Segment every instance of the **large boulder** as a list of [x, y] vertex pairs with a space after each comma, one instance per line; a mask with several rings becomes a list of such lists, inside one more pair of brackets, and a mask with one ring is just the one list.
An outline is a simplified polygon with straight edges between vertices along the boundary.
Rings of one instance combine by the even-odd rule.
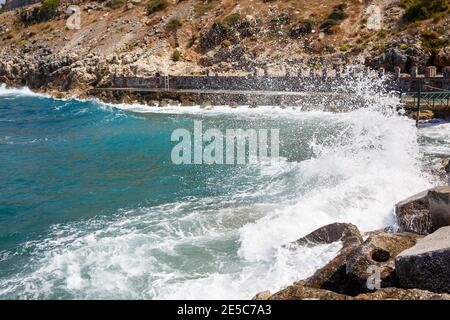
[[379, 232], [371, 236], [361, 245], [350, 253], [346, 261], [346, 273], [353, 286], [353, 294], [357, 293], [361, 293], [369, 291], [374, 288], [368, 288], [368, 279], [372, 277], [374, 268], [378, 269], [380, 273], [380, 287], [394, 287], [398, 285], [398, 279], [395, 270], [395, 257], [401, 252], [415, 245], [417, 241], [421, 236], [413, 233], [405, 233], [391, 234], [383, 232]]
[[346, 223], [333, 223], [322, 227], [297, 240], [297, 241], [290, 243], [289, 247], [294, 248], [297, 246], [314, 246], [320, 244], [329, 244], [337, 241], [341, 241], [343, 245], [337, 256], [324, 266], [315, 272], [312, 276], [305, 280], [305, 285], [312, 288], [329, 290], [340, 293], [352, 292], [351, 286], [346, 275], [346, 260], [348, 255], [358, 246], [363, 243], [363, 239], [359, 230], [355, 225]]
[[293, 244], [304, 246], [306, 245], [329, 244], [338, 241], [342, 241], [344, 247], [351, 244], [356, 243], [362, 243], [362, 237], [358, 229], [355, 225], [347, 223], [333, 223], [322, 227], [314, 231], [292, 243]]
[[422, 192], [415, 195], [396, 204], [395, 209], [397, 221], [400, 231], [413, 232], [425, 235], [430, 233], [444, 226], [450, 225], [450, 186], [444, 186], [440, 187], [436, 187]]
[[377, 291], [370, 293], [361, 294], [355, 297], [355, 299], [360, 300], [450, 300], [450, 295], [446, 294], [436, 294], [436, 293], [424, 290], [414, 289], [387, 288], [386, 288], [384, 288]]
[[346, 269], [347, 258], [357, 247], [359, 243], [354, 243], [356, 244], [345, 246], [342, 248], [336, 257], [323, 267], [317, 270], [312, 276], [305, 280], [305, 284], [309, 287], [330, 290], [334, 292], [351, 295], [355, 293], [359, 293], [358, 288], [351, 279], [347, 276]]
[[322, 289], [312, 288], [306, 286], [300, 281], [276, 293], [269, 297], [269, 300], [349, 300], [353, 299], [352, 297], [330, 291]]
[[405, 288], [416, 288], [428, 290], [435, 292], [450, 293], [450, 227], [444, 227], [420, 240], [416, 245], [398, 255], [395, 262], [396, 272], [401, 286]]

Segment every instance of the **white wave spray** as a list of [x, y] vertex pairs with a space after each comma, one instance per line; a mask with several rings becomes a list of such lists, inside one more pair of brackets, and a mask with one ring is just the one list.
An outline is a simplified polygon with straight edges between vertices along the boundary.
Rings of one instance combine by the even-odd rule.
[[[114, 219], [94, 219], [81, 223], [55, 226], [48, 238], [27, 243], [21, 250], [33, 252], [33, 258], [20, 273], [0, 281], [0, 297], [41, 298], [57, 298], [61, 295], [67, 298], [96, 299], [108, 298], [157, 299], [177, 298], [190, 299], [245, 299], [262, 290], [277, 290], [309, 275], [332, 258], [340, 248], [339, 243], [289, 251], [281, 246], [325, 224], [339, 221], [354, 223], [364, 231], [386, 227], [393, 223], [393, 204], [403, 198], [430, 186], [434, 182], [421, 169], [417, 132], [412, 121], [386, 110], [386, 105], [395, 105], [396, 101], [386, 97], [382, 104], [338, 114], [320, 111], [304, 112], [293, 109], [254, 109], [243, 112], [250, 117], [286, 118], [298, 120], [298, 130], [302, 130], [307, 123], [319, 124], [332, 133], [321, 144], [314, 139], [309, 143], [314, 155], [308, 160], [297, 162], [283, 162], [277, 167], [263, 166], [259, 168], [260, 175], [269, 177], [258, 190], [250, 193], [204, 198], [195, 198], [156, 207], [143, 207], [119, 213]], [[236, 199], [255, 197], [257, 193], [277, 200], [244, 205]], [[369, 89], [361, 91], [361, 95], [374, 95]], [[3, 253], [0, 259], [8, 259], [11, 253]]]

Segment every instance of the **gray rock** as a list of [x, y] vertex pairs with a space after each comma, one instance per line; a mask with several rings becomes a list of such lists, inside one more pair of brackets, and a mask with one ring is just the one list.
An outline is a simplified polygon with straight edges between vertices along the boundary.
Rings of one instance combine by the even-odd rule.
[[351, 243], [362, 243], [362, 237], [358, 229], [355, 225], [346, 223], [333, 223], [328, 225], [327, 225], [320, 228], [303, 237], [292, 243], [298, 245], [308, 245], [327, 244], [339, 241], [343, 242], [344, 247]]
[[363, 239], [357, 227], [353, 224], [341, 223], [333, 223], [320, 228], [290, 244], [289, 248], [294, 248], [299, 245], [304, 246], [313, 246], [319, 244], [327, 244], [342, 240], [343, 247], [335, 258], [323, 267], [316, 271], [312, 276], [305, 280], [305, 285], [312, 288], [330, 290], [339, 293], [345, 293], [352, 292], [352, 285], [346, 274], [346, 260], [349, 254], [358, 246], [363, 243]]
[[441, 187], [436, 187], [422, 192], [400, 202], [396, 204], [395, 210], [396, 214], [397, 222], [401, 231], [412, 232], [425, 235], [430, 233], [440, 228], [441, 227], [450, 225], [450, 186], [443, 186]]
[[396, 268], [396, 272], [402, 287], [407, 288], [417, 288], [442, 293], [450, 293], [450, 226], [441, 228], [432, 234], [418, 241], [416, 245], [404, 251], [397, 256], [395, 264]]

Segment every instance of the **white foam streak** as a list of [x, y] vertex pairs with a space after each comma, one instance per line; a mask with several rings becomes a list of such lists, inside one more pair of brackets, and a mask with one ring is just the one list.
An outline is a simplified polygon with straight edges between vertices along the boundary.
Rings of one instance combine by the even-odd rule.
[[23, 96], [40, 97], [49, 98], [50, 96], [45, 94], [33, 92], [28, 87], [24, 87], [12, 88], [8, 87], [4, 84], [0, 84], [0, 96]]

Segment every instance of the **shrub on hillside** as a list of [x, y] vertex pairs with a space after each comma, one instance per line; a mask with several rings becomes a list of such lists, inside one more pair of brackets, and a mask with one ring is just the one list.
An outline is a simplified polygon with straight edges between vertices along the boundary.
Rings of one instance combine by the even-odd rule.
[[404, 17], [407, 21], [411, 21], [411, 22], [419, 20], [423, 20], [428, 19], [439, 13], [447, 11], [449, 6], [448, 0], [402, 0], [403, 5], [405, 8], [405, 12]]
[[294, 38], [297, 38], [301, 36], [302, 35], [310, 33], [312, 31], [314, 24], [311, 20], [307, 19], [302, 21], [301, 21], [296, 25], [292, 27], [289, 31], [289, 35]]
[[147, 11], [148, 15], [150, 15], [156, 12], [164, 10], [168, 5], [168, 2], [165, 0], [150, 0], [147, 6]]
[[345, 11], [348, 5], [344, 4], [340, 4], [336, 6], [335, 6], [332, 11], [329, 15], [321, 25], [320, 28], [326, 32], [328, 33], [332, 33], [333, 27], [334, 27], [340, 24], [342, 20], [345, 20], [348, 16], [348, 15]]
[[421, 43], [423, 48], [429, 52], [432, 53], [436, 51], [441, 48], [443, 48], [449, 45], [450, 44], [450, 40], [447, 38], [442, 38], [437, 32], [429, 30], [426, 30], [421, 32]]
[[49, 20], [56, 16], [57, 10], [60, 3], [60, 1], [58, 0], [43, 0], [42, 4], [39, 10], [39, 14], [38, 15], [40, 20], [43, 21]]
[[183, 24], [183, 20], [175, 18], [173, 18], [168, 22], [167, 26], [166, 26], [168, 30], [174, 30], [182, 26]]
[[124, 1], [122, 0], [111, 0], [110, 4], [111, 8], [113, 8], [114, 9], [119, 7], [123, 5], [124, 3]]
[[172, 61], [176, 62], [180, 61], [181, 57], [181, 52], [177, 50], [176, 49], [173, 53], [171, 59], [172, 57]]

